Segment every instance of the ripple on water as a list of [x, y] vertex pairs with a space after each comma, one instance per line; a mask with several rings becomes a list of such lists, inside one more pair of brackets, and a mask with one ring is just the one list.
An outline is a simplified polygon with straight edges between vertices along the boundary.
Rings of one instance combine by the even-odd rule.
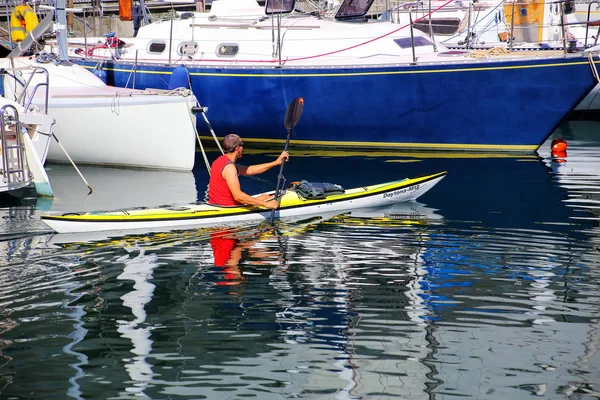
[[[181, 396], [199, 398], [411, 398], [459, 396], [498, 399], [535, 394], [550, 398], [597, 393], [600, 380], [597, 348], [600, 272], [599, 229], [593, 218], [598, 181], [578, 163], [595, 163], [596, 155], [578, 154], [580, 145], [571, 141], [567, 162], [559, 164], [549, 157], [527, 163], [510, 160], [423, 160], [420, 167], [449, 167], [449, 175], [425, 202], [387, 210], [357, 212], [324, 220], [277, 224], [277, 231], [265, 226], [217, 230], [203, 229], [154, 234], [66, 240], [57, 236], [23, 234], [32, 215], [10, 219], [16, 228], [0, 238], [3, 263], [0, 267], [0, 375], [4, 396], [22, 397], [33, 391], [38, 397], [113, 398]], [[533, 203], [526, 198], [532, 192], [513, 193], [532, 184], [543, 193]], [[352, 160], [373, 166], [365, 179], [382, 170], [380, 160]], [[506, 174], [511, 167], [522, 174]]]

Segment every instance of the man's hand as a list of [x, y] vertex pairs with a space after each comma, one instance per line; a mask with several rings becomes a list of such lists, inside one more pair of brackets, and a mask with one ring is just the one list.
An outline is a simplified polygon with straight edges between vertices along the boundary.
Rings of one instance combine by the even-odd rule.
[[289, 154], [287, 151], [283, 151], [277, 159], [275, 163], [277, 164], [275, 165], [280, 165], [285, 161], [287, 162], [289, 159]]
[[276, 209], [280, 206], [279, 205], [278, 201], [270, 200], [269, 200], [265, 202], [265, 207], [271, 209], [275, 210]]

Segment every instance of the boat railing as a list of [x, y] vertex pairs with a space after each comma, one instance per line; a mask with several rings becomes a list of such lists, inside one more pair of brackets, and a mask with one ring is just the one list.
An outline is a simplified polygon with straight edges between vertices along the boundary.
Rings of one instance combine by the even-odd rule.
[[[44, 107], [44, 113], [48, 114], [49, 90], [49, 73], [45, 68], [37, 66], [26, 66], [28, 67], [7, 69], [2, 72], [15, 84], [14, 91], [15, 100], [27, 110], [29, 110], [37, 92], [41, 88], [45, 88]], [[40, 82], [38, 82], [30, 89], [34, 78], [41, 74], [43, 76]], [[26, 80], [23, 77], [22, 71], [27, 71], [28, 76]]]
[[[413, 10], [421, 8], [421, 11], [424, 15], [427, 11], [427, 21], [428, 33], [432, 41], [433, 49], [435, 51], [437, 51], [437, 47], [435, 41], [435, 36], [431, 16], [432, 12], [431, 5], [431, 1], [428, 2], [429, 6], [428, 10], [425, 10], [423, 1], [418, 1], [411, 3], [408, 10], [410, 27], [411, 38], [413, 57], [413, 62], [416, 63], [415, 50], [414, 32], [413, 30], [415, 26], [415, 21], [413, 18]], [[421, 18], [416, 21], [421, 19]]]
[[[527, 17], [528, 13], [526, 6], [539, 4], [544, 5], [548, 3], [551, 5], [556, 5], [559, 13], [560, 21], [559, 27], [560, 27], [562, 47], [564, 54], [575, 51], [576, 45], [576, 40], [572, 40], [569, 36], [567, 29], [567, 26], [572, 25], [589, 25], [589, 13], [586, 21], [570, 23], [566, 21], [566, 16], [575, 12], [575, 4], [574, 0], [560, 0], [549, 2], [542, 1], [538, 2], [524, 3], [523, 0], [515, 0], [510, 1], [511, 7], [510, 15], [505, 15], [506, 18], [510, 20], [510, 35], [507, 39], [509, 46], [509, 50], [512, 51], [515, 40], [515, 26], [517, 25], [515, 22], [516, 17]], [[586, 36], [584, 48], [587, 47], [587, 28], [586, 31]], [[519, 6], [518, 10], [514, 9]]]
[[3, 177], [4, 183], [11, 189], [16, 189], [25, 186], [29, 183], [29, 177], [25, 167], [25, 151], [22, 138], [22, 127], [19, 118], [18, 110], [11, 104], [6, 104], [0, 108], [0, 137]]
[[588, 48], [588, 41], [589, 27], [592, 26], [598, 25], [598, 30], [595, 36], [594, 37], [594, 43], [589, 46], [596, 46], [597, 44], [598, 38], [600, 35], [600, 21], [590, 21], [591, 12], [591, 8], [593, 4], [597, 4], [597, 7], [600, 7], [600, 2], [598, 1], [590, 1], [588, 4], [586, 29], [585, 38], [584, 48]]
[[[516, 43], [522, 42], [526, 43], [535, 25], [535, 38], [530, 42], [538, 44], [537, 33], [540, 29], [555, 28], [557, 35], [554, 39], [547, 39], [561, 44], [556, 46], [561, 48], [565, 53], [574, 52], [577, 46], [577, 40], [581, 41], [584, 49], [597, 44], [600, 33], [600, 20], [596, 21], [592, 20], [592, 5], [598, 5], [599, 0], [593, 0], [587, 3], [587, 18], [575, 21], [567, 21], [567, 16], [575, 12], [575, 4], [573, 0], [540, 1], [510, 0], [487, 5], [475, 2], [470, 2], [458, 8], [454, 2], [440, 6], [436, 5], [432, 6], [432, 0], [420, 0], [407, 2], [400, 0], [387, 3], [386, 19], [395, 23], [408, 22], [412, 29], [417, 29], [427, 32], [435, 43], [434, 35], [444, 35], [444, 44], [452, 44], [451, 39], [464, 36], [456, 45], [472, 49], [482, 32], [489, 31], [490, 27], [502, 24], [504, 32], [498, 33], [498, 42], [504, 42], [509, 50], [513, 50]], [[555, 22], [551, 24], [537, 27], [538, 22], [534, 20], [534, 16], [528, 7], [544, 7], [549, 3], [556, 14]], [[577, 34], [581, 37], [576, 37], [569, 31], [568, 26], [585, 27], [585, 39], [582, 30]], [[597, 27], [599, 32], [590, 37], [590, 27]], [[491, 45], [493, 41], [486, 40], [486, 45]], [[403, 20], [401, 15], [405, 16]]]
[[[429, 15], [433, 13], [431, 0], [426, 2], [422, 0], [411, 2], [407, 2], [395, 0], [388, 3], [387, 10], [384, 14], [385, 18], [388, 22], [397, 23], [401, 23], [401, 15], [410, 11], [422, 17], [415, 19], [415, 24], [431, 25], [430, 29], [435, 33], [441, 33], [445, 34], [455, 32], [459, 27], [460, 18], [452, 16], [445, 19], [432, 20]], [[455, 3], [449, 3], [439, 9], [448, 12], [463, 11], [470, 8], [469, 12], [478, 11], [482, 11], [482, 5], [479, 3], [469, 3], [469, 7], [461, 6], [456, 6]]]
[[[408, 26], [410, 30], [413, 58], [413, 63], [416, 63], [414, 29], [424, 30], [421, 27], [426, 24], [428, 34], [431, 39], [434, 52], [437, 52], [437, 46], [435, 38], [436, 33], [434, 27], [438, 29], [441, 27], [445, 29], [455, 26], [450, 24], [446, 25], [438, 21], [434, 24], [432, 16], [436, 11], [432, 7], [431, 0], [427, 2], [428, 6], [426, 9], [424, 0], [419, 0], [406, 3], [399, 2], [388, 8], [388, 16], [392, 16], [389, 20], [396, 23], [400, 23], [400, 15], [401, 11], [408, 14], [409, 20]], [[473, 11], [473, 4], [469, 4], [467, 18], [468, 18], [467, 37], [467, 49], [468, 47], [468, 41], [470, 37], [470, 32], [472, 28], [471, 19], [471, 15]], [[397, 13], [395, 21], [390, 10], [394, 9]], [[414, 18], [413, 14], [422, 15], [421, 17]], [[452, 7], [447, 5], [441, 8]]]
[[[417, 61], [416, 56], [415, 44], [414, 27], [412, 15], [413, 7], [418, 6], [418, 3], [413, 3], [409, 8], [409, 23], [411, 42], [412, 55], [413, 59], [413, 64], [416, 64]], [[432, 39], [433, 41], [433, 36]]]

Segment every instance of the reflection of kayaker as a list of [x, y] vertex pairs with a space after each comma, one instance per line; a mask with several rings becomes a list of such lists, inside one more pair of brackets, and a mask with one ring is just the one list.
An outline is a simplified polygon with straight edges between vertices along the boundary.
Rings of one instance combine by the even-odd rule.
[[23, 4], [16, 6], [12, 12], [10, 18], [11, 39], [15, 42], [21, 42], [32, 32], [39, 23], [39, 21], [32, 7], [24, 0]]
[[217, 282], [217, 285], [225, 286], [236, 285], [240, 284], [245, 280], [238, 265], [242, 256], [242, 247], [239, 243], [239, 240], [235, 234], [228, 234], [227, 231], [215, 231], [210, 233], [210, 244], [213, 250], [214, 256], [214, 263], [215, 267], [222, 268], [222, 272], [224, 273], [223, 280]]
[[258, 235], [252, 236], [245, 235], [241, 236], [239, 231], [228, 229], [218, 228], [210, 232], [210, 244], [213, 251], [214, 259], [214, 264], [218, 269], [219, 273], [223, 273], [223, 280], [215, 283], [220, 286], [229, 286], [236, 285], [247, 282], [248, 278], [243, 273], [241, 266], [243, 264], [260, 265], [269, 264], [269, 259], [277, 259], [279, 253], [270, 251], [261, 247], [254, 246], [264, 237], [263, 233], [258, 232]]

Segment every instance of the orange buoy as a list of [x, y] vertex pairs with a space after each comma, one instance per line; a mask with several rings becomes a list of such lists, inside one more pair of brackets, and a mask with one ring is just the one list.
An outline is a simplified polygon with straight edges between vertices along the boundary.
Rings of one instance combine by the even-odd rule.
[[558, 162], [564, 162], [566, 161], [567, 153], [566, 151], [552, 151], [551, 155], [553, 159], [553, 161]]
[[[560, 138], [555, 138], [551, 143], [551, 148], [552, 152], [565, 152], [567, 148], [567, 143], [564, 139]], [[565, 155], [566, 157], [566, 152]]]

